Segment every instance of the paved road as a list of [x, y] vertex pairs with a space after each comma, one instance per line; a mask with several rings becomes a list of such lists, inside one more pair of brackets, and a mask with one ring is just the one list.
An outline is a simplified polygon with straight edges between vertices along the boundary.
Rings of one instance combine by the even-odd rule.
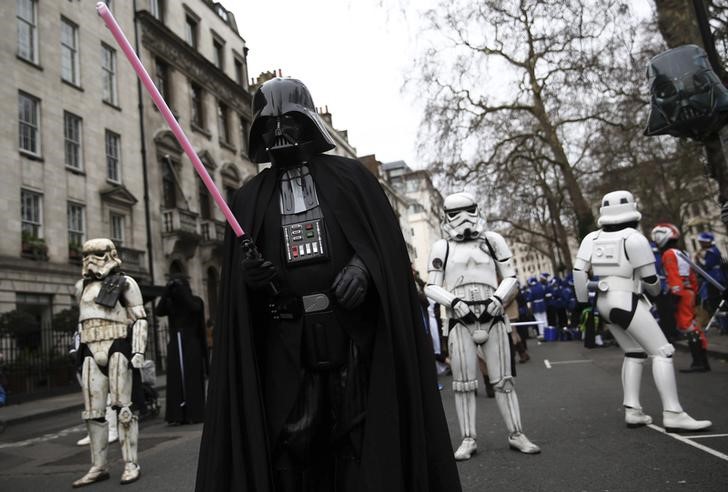
[[[620, 383], [621, 352], [616, 348], [587, 350], [574, 341], [537, 345], [531, 342], [532, 362], [518, 366], [517, 384], [526, 432], [532, 440], [542, 446], [543, 454], [528, 457], [508, 449], [503, 424], [494, 401], [481, 394], [478, 398], [478, 425], [480, 451], [470, 461], [458, 464], [465, 491], [728, 491], [728, 364], [714, 359], [712, 374], [678, 375], [678, 382], [684, 406], [695, 417], [712, 419], [715, 425], [709, 433], [682, 440], [661, 433], [660, 403], [648, 369], [643, 380], [643, 407], [655, 417], [655, 428], [627, 429], [623, 424]], [[73, 412], [12, 427], [0, 435], [0, 488], [3, 492], [68, 490], [72, 481], [84, 473], [89, 463], [88, 451], [73, 445], [84, 433], [77, 414]], [[122, 490], [188, 491], [193, 489], [201, 426], [168, 427], [159, 418], [143, 423], [140, 449], [142, 480]], [[89, 491], [117, 490], [122, 466], [118, 444], [112, 444], [110, 455], [112, 480], [89, 487]], [[451, 430], [458, 433], [449, 381], [445, 377], [442, 397]], [[678, 352], [676, 363], [681, 367], [688, 364], [688, 354]], [[453, 446], [459, 445], [459, 437], [453, 435]], [[689, 443], [705, 447], [700, 449]]]

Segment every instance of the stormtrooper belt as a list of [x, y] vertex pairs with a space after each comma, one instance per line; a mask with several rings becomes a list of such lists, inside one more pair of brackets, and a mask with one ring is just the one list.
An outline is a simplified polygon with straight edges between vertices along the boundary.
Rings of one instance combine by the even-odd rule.
[[98, 341], [118, 339], [127, 337], [127, 326], [126, 324], [104, 319], [90, 319], [82, 321], [80, 333], [80, 342], [85, 343]]
[[298, 296], [283, 296], [275, 299], [269, 304], [268, 309], [270, 315], [273, 319], [292, 320], [296, 320], [307, 314], [316, 313], [326, 311], [331, 309], [335, 303], [333, 299], [326, 293], [315, 293], [310, 295]]

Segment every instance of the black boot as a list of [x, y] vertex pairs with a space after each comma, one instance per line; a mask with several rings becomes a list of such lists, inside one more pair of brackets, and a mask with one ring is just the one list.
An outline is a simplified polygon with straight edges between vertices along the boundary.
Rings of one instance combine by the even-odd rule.
[[690, 331], [687, 336], [688, 343], [692, 358], [692, 362], [689, 368], [681, 369], [680, 372], [684, 373], [703, 372], [707, 372], [711, 370], [707, 359], [707, 352], [702, 347], [699, 331]]

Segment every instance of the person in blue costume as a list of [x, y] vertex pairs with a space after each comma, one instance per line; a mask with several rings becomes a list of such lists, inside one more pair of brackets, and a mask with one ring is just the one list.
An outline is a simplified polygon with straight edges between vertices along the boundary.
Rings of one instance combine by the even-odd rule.
[[[715, 280], [721, 285], [726, 286], [726, 275], [722, 268], [723, 260], [722, 255], [715, 243], [715, 235], [711, 232], [707, 231], [699, 233], [698, 240], [701, 249], [696, 255], [696, 262]], [[719, 306], [721, 301], [721, 293], [717, 288], [701, 278], [701, 285], [699, 291], [699, 296], [701, 303], [711, 316], [715, 313]], [[715, 317], [721, 333], [728, 332], [728, 321], [725, 316], [720, 315]]]
[[533, 279], [535, 280], [530, 287], [530, 293], [531, 309], [534, 317], [538, 323], [538, 339], [543, 340], [545, 327], [548, 326], [546, 296], [547, 292], [545, 283], [548, 276], [546, 273], [542, 273], [539, 280]]

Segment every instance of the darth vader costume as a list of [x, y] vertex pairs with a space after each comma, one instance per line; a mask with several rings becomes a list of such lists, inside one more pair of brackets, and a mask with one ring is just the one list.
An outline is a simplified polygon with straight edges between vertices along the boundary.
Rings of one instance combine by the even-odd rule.
[[316, 112], [308, 90], [299, 80], [276, 78], [260, 86], [254, 97], [249, 150], [253, 161], [273, 163], [236, 193], [231, 208], [262, 257], [245, 252], [229, 228], [226, 236], [221, 289], [205, 425], [202, 438], [196, 486], [197, 491], [239, 490], [260, 492], [461, 491], [436, 378], [433, 353], [423, 325], [408, 256], [397, 219], [375, 177], [359, 161], [323, 154], [335, 145]]

